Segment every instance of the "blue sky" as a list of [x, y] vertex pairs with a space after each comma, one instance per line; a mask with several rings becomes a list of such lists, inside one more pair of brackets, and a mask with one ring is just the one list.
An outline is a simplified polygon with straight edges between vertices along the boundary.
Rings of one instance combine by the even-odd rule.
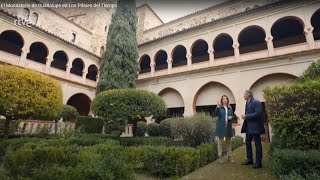
[[163, 21], [165, 23], [178, 18], [185, 16], [185, 15], [190, 14], [199, 10], [207, 8], [213, 5], [221, 2], [225, 0], [170, 0], [136, 0], [137, 7], [145, 3], [147, 3], [158, 15]]

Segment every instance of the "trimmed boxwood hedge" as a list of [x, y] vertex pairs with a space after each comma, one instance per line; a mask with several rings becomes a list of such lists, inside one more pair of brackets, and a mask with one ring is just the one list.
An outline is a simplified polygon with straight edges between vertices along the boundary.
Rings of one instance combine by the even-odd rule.
[[102, 133], [104, 122], [104, 120], [100, 118], [96, 118], [83, 116], [77, 116], [75, 126], [76, 129], [80, 128], [81, 131], [85, 133]]

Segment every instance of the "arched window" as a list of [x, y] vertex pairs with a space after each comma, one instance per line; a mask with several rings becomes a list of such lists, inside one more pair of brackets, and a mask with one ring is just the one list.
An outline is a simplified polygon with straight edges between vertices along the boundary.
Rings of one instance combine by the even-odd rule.
[[151, 68], [150, 66], [151, 60], [149, 56], [150, 55], [146, 55], [146, 54], [141, 57], [139, 63], [140, 61], [140, 72], [139, 72], [140, 74], [144, 73], [151, 72]]
[[72, 65], [72, 69], [71, 67], [70, 73], [80, 76], [84, 75], [83, 74], [84, 64], [82, 59], [78, 58], [77, 58], [73, 61]]
[[261, 27], [257, 26], [250, 26], [241, 31], [239, 35], [238, 41], [240, 45], [239, 50], [241, 55], [242, 54], [257, 51], [263, 50], [267, 49], [267, 45], [265, 41], [265, 37], [266, 37], [264, 30]]
[[74, 43], [75, 43], [76, 38], [76, 34], [74, 33], [72, 33], [72, 37], [71, 42]]
[[32, 15], [31, 15], [29, 20], [31, 24], [36, 25], [38, 20], [38, 14], [36, 13], [32, 13]]
[[66, 71], [67, 64], [68, 60], [68, 58], [67, 54], [63, 51], [59, 51], [55, 52], [55, 53], [53, 57], [53, 61], [51, 63], [51, 67], [52, 67]]
[[320, 9], [316, 11], [313, 15], [311, 19], [311, 23], [314, 29], [313, 32], [314, 40], [320, 40]]
[[25, 20], [28, 20], [29, 19], [30, 11], [29, 9], [25, 8], [24, 8], [21, 13], [21, 18]]
[[304, 33], [304, 25], [303, 25], [301, 20], [295, 17], [285, 17], [280, 19], [274, 23], [271, 29], [271, 33], [273, 37], [273, 44], [275, 48], [280, 47], [296, 44], [306, 42], [306, 39]]
[[88, 69], [88, 74], [87, 72], [86, 78], [91, 80], [96, 81], [97, 80], [98, 70], [97, 66], [93, 65], [90, 65]]
[[41, 42], [34, 42], [36, 43], [32, 43], [30, 47], [30, 51], [27, 55], [27, 59], [35, 61], [39, 63], [46, 64], [48, 52], [48, 49], [46, 45]]
[[199, 40], [197, 40], [192, 46], [192, 63], [197, 63], [205, 61], [208, 61], [209, 59], [208, 49], [208, 45], [207, 42], [201, 39]]
[[187, 65], [187, 59], [186, 57], [187, 51], [185, 47], [181, 45], [179, 45], [175, 47], [173, 51], [172, 57], [173, 61], [172, 63], [172, 67], [176, 67], [180, 66]]
[[220, 34], [215, 38], [213, 46], [214, 50], [214, 58], [217, 59], [227, 57], [234, 56], [233, 40], [231, 36], [227, 34]]
[[104, 46], [101, 46], [100, 51], [100, 56], [103, 56], [105, 49], [104, 51]]
[[159, 70], [167, 69], [168, 67], [167, 59], [168, 57], [166, 52], [162, 50], [161, 50], [157, 52], [155, 56], [155, 69], [156, 71]]
[[3, 51], [19, 56], [21, 55], [22, 50], [21, 50], [24, 45], [24, 41], [22, 37], [18, 32], [12, 30], [8, 30], [3, 32], [0, 34], [0, 50]]

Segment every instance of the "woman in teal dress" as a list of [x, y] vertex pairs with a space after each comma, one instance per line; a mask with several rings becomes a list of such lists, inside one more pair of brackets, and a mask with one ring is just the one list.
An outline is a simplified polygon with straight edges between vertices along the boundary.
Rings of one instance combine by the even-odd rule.
[[219, 158], [218, 162], [223, 164], [222, 155], [222, 145], [225, 138], [226, 143], [226, 147], [228, 159], [228, 161], [233, 163], [234, 161], [232, 156], [231, 137], [233, 136], [232, 129], [232, 121], [237, 119], [236, 115], [235, 115], [233, 110], [229, 103], [229, 98], [225, 95], [223, 95], [220, 100], [220, 101], [217, 102], [217, 106], [214, 114], [219, 118], [216, 122], [216, 130], [215, 135], [218, 139], [218, 154]]

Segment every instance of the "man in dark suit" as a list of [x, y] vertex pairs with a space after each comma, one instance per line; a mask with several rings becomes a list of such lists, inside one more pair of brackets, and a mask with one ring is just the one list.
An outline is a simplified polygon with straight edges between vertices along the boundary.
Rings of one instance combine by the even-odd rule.
[[[242, 119], [244, 119], [244, 122], [241, 131], [241, 133], [246, 133], [246, 137], [245, 141], [246, 145], [246, 151], [247, 157], [246, 161], [241, 164], [243, 165], [252, 165], [254, 169], [261, 168], [262, 168], [262, 150], [260, 134], [264, 134], [265, 133], [263, 116], [262, 109], [262, 105], [260, 101], [256, 100], [253, 96], [253, 92], [250, 90], [246, 90], [244, 96], [245, 101], [246, 99], [245, 115], [242, 115]], [[252, 150], [252, 146], [251, 144], [253, 138], [255, 143], [256, 149], [256, 163], [253, 165]]]

